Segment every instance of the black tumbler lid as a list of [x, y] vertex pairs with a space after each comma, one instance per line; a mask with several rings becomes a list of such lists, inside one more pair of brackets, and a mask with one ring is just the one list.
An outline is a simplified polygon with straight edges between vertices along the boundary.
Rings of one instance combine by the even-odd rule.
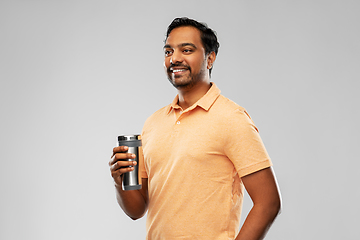
[[141, 140], [141, 136], [140, 134], [138, 135], [126, 135], [118, 136], [118, 141], [126, 141], [137, 140]]

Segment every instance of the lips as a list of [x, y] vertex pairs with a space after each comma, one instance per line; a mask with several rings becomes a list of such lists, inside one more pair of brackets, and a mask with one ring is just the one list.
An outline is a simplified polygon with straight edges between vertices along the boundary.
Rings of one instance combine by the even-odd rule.
[[180, 74], [188, 70], [189, 70], [189, 68], [184, 66], [170, 66], [169, 71], [171, 73], [176, 74]]

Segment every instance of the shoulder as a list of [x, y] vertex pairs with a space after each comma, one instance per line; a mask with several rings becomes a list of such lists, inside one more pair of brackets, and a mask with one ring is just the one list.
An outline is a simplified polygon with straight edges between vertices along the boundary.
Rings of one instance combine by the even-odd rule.
[[244, 127], [251, 126], [251, 127], [256, 129], [255, 125], [249, 114], [245, 108], [239, 105], [238, 104], [222, 95], [219, 95], [219, 96], [213, 107], [214, 107], [214, 111], [216, 115], [218, 115], [221, 119], [222, 124], [224, 124], [228, 126], [239, 128], [240, 127]]
[[250, 117], [245, 108], [239, 105], [233, 101], [222, 95], [219, 95], [218, 99], [217, 100], [215, 105], [214, 103], [214, 107], [215, 107], [217, 111], [219, 111], [227, 116], [230, 115], [240, 115], [244, 114], [249, 117]]

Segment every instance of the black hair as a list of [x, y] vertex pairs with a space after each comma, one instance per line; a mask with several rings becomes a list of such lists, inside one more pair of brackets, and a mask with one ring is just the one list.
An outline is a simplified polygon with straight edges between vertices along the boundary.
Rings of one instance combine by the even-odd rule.
[[[220, 45], [217, 39], [216, 32], [209, 28], [206, 23], [201, 23], [193, 19], [187, 18], [188, 17], [183, 17], [181, 18], [175, 18], [168, 27], [165, 40], [165, 43], [169, 35], [173, 29], [184, 26], [191, 26], [197, 28], [201, 33], [201, 39], [203, 46], [205, 50], [205, 54], [208, 54], [214, 51], [217, 56], [218, 50]], [[212, 67], [209, 71], [209, 72], [211, 76], [211, 73]]]

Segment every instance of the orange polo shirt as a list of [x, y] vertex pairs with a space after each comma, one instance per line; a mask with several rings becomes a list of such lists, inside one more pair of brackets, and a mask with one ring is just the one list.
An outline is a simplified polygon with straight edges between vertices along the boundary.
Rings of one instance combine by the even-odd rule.
[[171, 104], [159, 110], [149, 117], [145, 123], [142, 134], [143, 153], [144, 157], [143, 162], [140, 162], [140, 170], [142, 178], [148, 178], [149, 206], [147, 217], [147, 240], [198, 239], [215, 240], [234, 239], [239, 231], [239, 227], [244, 188], [241, 181], [241, 177], [271, 166], [271, 161], [259, 136], [258, 131], [250, 117], [244, 109], [222, 95], [216, 85], [212, 83], [210, 90], [197, 103], [183, 111], [178, 104], [178, 95]]

